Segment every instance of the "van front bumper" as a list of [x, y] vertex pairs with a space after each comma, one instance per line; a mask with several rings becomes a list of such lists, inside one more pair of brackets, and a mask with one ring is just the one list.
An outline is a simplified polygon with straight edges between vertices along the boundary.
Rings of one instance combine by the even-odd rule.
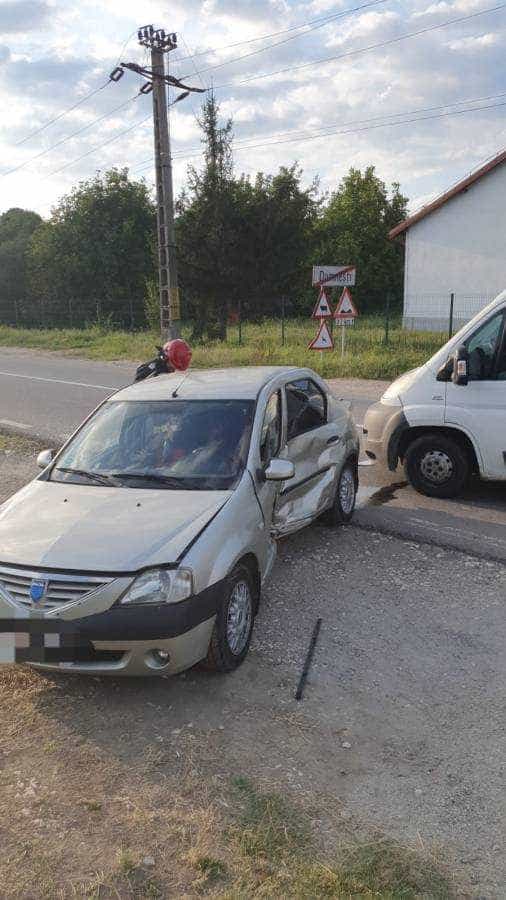
[[367, 456], [371, 459], [378, 461], [392, 471], [396, 470], [399, 460], [399, 447], [403, 433], [410, 427], [401, 407], [389, 405], [380, 401], [368, 407], [363, 423], [364, 443], [364, 449]]
[[12, 658], [2, 658], [2, 662], [27, 663], [39, 669], [99, 675], [151, 675], [174, 674], [191, 667], [206, 656], [219, 604], [223, 595], [223, 582], [220, 581], [198, 594], [176, 604], [115, 606], [103, 612], [71, 620], [63, 620], [45, 616], [0, 619], [0, 631], [4, 637], [12, 636]]

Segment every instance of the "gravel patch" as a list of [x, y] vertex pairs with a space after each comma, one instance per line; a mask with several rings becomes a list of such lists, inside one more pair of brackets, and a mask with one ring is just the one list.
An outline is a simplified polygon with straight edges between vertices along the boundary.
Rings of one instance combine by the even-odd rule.
[[36, 464], [36, 458], [42, 447], [36, 442], [28, 438], [7, 434], [0, 431], [0, 503], [4, 502], [11, 495], [29, 481], [34, 478], [38, 471]]
[[[495, 900], [506, 899], [505, 823], [506, 819], [504, 700], [506, 696], [506, 568], [502, 563], [475, 559], [465, 554], [352, 527], [329, 529], [316, 525], [281, 542], [275, 570], [265, 590], [249, 659], [235, 675], [218, 680], [196, 672], [168, 681], [113, 684], [105, 679], [95, 684], [88, 700], [89, 683], [86, 679], [61, 680], [61, 699], [68, 697], [69, 705], [54, 705], [51, 740], [58, 741], [61, 729], [89, 735], [112, 755], [144, 753], [137, 743], [159, 734], [162, 741], [179, 742], [186, 733], [198, 735], [201, 764], [208, 771], [247, 773], [321, 802], [341, 822], [377, 828], [402, 841], [440, 855], [466, 884], [473, 884], [473, 896]], [[30, 441], [3, 437], [0, 452], [0, 501], [36, 474], [35, 460], [39, 447]], [[294, 701], [294, 692], [317, 616], [324, 620], [303, 702]], [[97, 714], [108, 723], [97, 728]], [[167, 760], [185, 759], [173, 752]], [[125, 744], [125, 726], [132, 735]]]
[[391, 829], [397, 837], [451, 847], [454, 862], [468, 867], [470, 881], [480, 885], [481, 896], [506, 898], [506, 864], [504, 858], [506, 795], [504, 786], [506, 666], [506, 567], [500, 563], [474, 559], [459, 553], [352, 528], [331, 530], [316, 526], [282, 542], [274, 576], [267, 589], [255, 636], [254, 648], [274, 665], [290, 670], [295, 684], [317, 616], [324, 620], [303, 706], [320, 724], [341, 729], [340, 750], [345, 749], [349, 758], [326, 756], [321, 784], [332, 781], [351, 814]]

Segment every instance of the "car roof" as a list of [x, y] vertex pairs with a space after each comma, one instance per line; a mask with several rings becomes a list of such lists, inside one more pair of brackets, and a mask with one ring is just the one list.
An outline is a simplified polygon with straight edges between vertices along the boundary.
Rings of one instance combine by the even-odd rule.
[[313, 374], [312, 370], [286, 366], [238, 367], [219, 369], [191, 369], [185, 378], [184, 373], [174, 373], [150, 378], [126, 387], [114, 394], [110, 399], [116, 401], [124, 401], [169, 400], [177, 388], [177, 399], [255, 399], [263, 387], [279, 376], [307, 377]]

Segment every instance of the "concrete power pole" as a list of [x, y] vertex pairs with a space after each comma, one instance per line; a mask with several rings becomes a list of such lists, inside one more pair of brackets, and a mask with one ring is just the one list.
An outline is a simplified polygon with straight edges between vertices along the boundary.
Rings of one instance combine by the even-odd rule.
[[160, 321], [162, 336], [172, 339], [179, 336], [179, 322], [181, 317], [177, 267], [174, 216], [172, 164], [168, 118], [167, 87], [165, 80], [165, 52], [152, 46], [151, 53], [151, 64], [153, 75], [153, 110], [156, 187], [159, 267]]
[[150, 25], [138, 29], [139, 43], [151, 50], [151, 69], [143, 67], [135, 63], [121, 63], [110, 76], [113, 81], [119, 81], [126, 68], [144, 76], [149, 80], [139, 89], [142, 94], [153, 92], [154, 147], [155, 159], [159, 272], [160, 320], [162, 338], [171, 339], [179, 336], [181, 314], [177, 268], [177, 257], [175, 237], [173, 183], [168, 108], [168, 84], [184, 90], [170, 105], [187, 97], [190, 92], [202, 93], [203, 89], [188, 86], [169, 74], [165, 61], [170, 51], [177, 48], [177, 36], [173, 33], [167, 33], [162, 29], [156, 30]]

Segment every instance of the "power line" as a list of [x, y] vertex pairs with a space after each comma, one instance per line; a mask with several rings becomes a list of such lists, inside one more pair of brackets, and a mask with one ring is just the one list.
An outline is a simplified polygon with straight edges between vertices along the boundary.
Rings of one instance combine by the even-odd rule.
[[48, 178], [59, 173], [81, 161], [83, 159], [109, 145], [119, 139], [124, 135], [130, 132], [152, 118], [151, 114], [150, 114], [123, 130], [113, 137], [106, 141], [92, 148], [85, 153], [55, 170], [42, 177], [44, 178]]
[[[205, 90], [209, 90], [209, 89], [202, 78], [202, 71], [198, 70], [194, 61], [195, 57], [190, 54], [185, 57], [181, 58], [176, 58], [176, 62], [179, 63], [185, 59], [191, 59], [195, 73], [199, 79], [202, 86]], [[189, 49], [188, 45], [183, 35], [181, 35], [181, 39], [184, 45], [188, 54]]]
[[[201, 74], [198, 70], [193, 59], [192, 58], [192, 63], [196, 74], [199, 79], [202, 86], [206, 91], [209, 90], [203, 79]], [[190, 107], [193, 116], [198, 128], [200, 128], [199, 120], [194, 108], [192, 102], [189, 103]], [[184, 36], [181, 35], [181, 39], [184, 45], [188, 54], [189, 52], [189, 48]], [[180, 59], [176, 58], [176, 62], [180, 63]], [[184, 58], [191, 58], [191, 54], [190, 56]], [[193, 100], [190, 96], [190, 101]]]
[[92, 154], [114, 142], [121, 137], [152, 118], [151, 113], [149, 115], [138, 121], [112, 138], [96, 146], [72, 161], [47, 174], [44, 178], [51, 177], [72, 166], [86, 157]]
[[[464, 115], [468, 113], [484, 110], [493, 109], [506, 106], [506, 100], [499, 103], [479, 106], [463, 110], [456, 110], [445, 113], [439, 113], [427, 116], [410, 118], [402, 121], [392, 122], [382, 122], [378, 124], [372, 124], [357, 128], [349, 128], [310, 135], [303, 137], [288, 138], [283, 140], [259, 143], [250, 145], [244, 145], [236, 148], [237, 151], [250, 150], [265, 147], [269, 147], [287, 143], [300, 142], [308, 141], [329, 136], [344, 134], [358, 133], [385, 127], [394, 127], [424, 121], [459, 115]], [[174, 159], [187, 159], [196, 157], [201, 154], [194, 153], [189, 155], [182, 154], [174, 157]]]
[[[41, 126], [33, 131], [17, 142], [12, 146], [19, 146], [29, 140], [43, 131], [51, 125], [63, 118], [101, 91], [111, 83], [111, 79], [109, 77], [103, 84], [94, 89], [68, 108], [64, 110], [56, 116], [50, 119]], [[118, 58], [118, 62], [124, 50], [134, 34], [136, 34], [137, 28], [127, 37], [122, 46]], [[117, 61], [113, 69], [118, 65]]]
[[[427, 107], [395, 113], [384, 113], [383, 115], [345, 123], [345, 127], [359, 125], [370, 124], [386, 118], [386, 119], [397, 118], [408, 115], [412, 115], [442, 110], [452, 106], [473, 103], [483, 103], [489, 100], [496, 100], [506, 95], [506, 91], [501, 93], [477, 98], [471, 98], [447, 103], [432, 107]], [[300, 130], [296, 131], [279, 132], [265, 136], [271, 138], [289, 136], [295, 140], [299, 139], [297, 138], [324, 136], [338, 123], [330, 123], [326, 126], [319, 129], [317, 135], [313, 129], [309, 135], [307, 130], [303, 131]], [[243, 144], [248, 139], [243, 139]], [[253, 137], [248, 140], [254, 140]]]
[[200, 74], [222, 68], [235, 62], [238, 62], [292, 41], [313, 31], [323, 27], [331, 21], [345, 17], [355, 12], [374, 6], [377, 6], [389, 1], [387, 0], [370, 0], [372, 1], [334, 14], [316, 24], [307, 28], [305, 32], [302, 32], [272, 43], [264, 47], [254, 50], [242, 55], [214, 65], [202, 69], [197, 73]]
[[337, 55], [313, 60], [307, 63], [295, 66], [291, 66], [270, 72], [252, 76], [242, 80], [215, 86], [214, 90], [240, 86], [262, 79], [289, 72], [296, 71], [317, 65], [338, 60], [385, 47], [392, 44], [456, 24], [470, 20], [482, 15], [499, 11], [505, 8], [506, 3], [500, 5], [430, 26], [383, 41], [363, 47], [354, 49]]
[[123, 43], [118, 55], [115, 65], [114, 64], [113, 69], [117, 67], [126, 48], [133, 36], [137, 34], [137, 28], [135, 28], [125, 40]]
[[14, 146], [19, 146], [40, 133], [53, 124], [70, 113], [109, 85], [112, 79], [108, 79], [105, 83], [90, 92], [74, 104], [59, 114], [48, 121], [37, 129], [30, 133], [24, 138], [14, 144]]
[[[395, 113], [385, 113], [381, 115], [360, 120], [355, 120], [340, 124], [347, 128], [354, 126], [373, 124], [383, 120], [415, 115], [443, 110], [453, 106], [459, 106], [463, 104], [473, 104], [484, 103], [490, 100], [498, 100], [506, 95], [506, 91], [501, 93], [475, 98], [468, 98], [449, 102], [435, 106], [406, 110]], [[331, 129], [339, 123], [335, 122], [318, 129], [317, 132], [304, 130], [276, 132], [264, 136], [269, 139], [279, 137], [289, 136], [290, 141], [302, 140], [306, 137], [313, 139], [335, 133]], [[253, 144], [245, 142], [255, 141], [254, 136], [247, 138], [243, 138], [238, 145], [234, 142], [234, 149], [247, 149], [258, 146], [257, 142]], [[189, 152], [195, 156], [199, 155], [197, 147], [189, 149], [181, 154], [176, 154], [175, 158], [189, 158]], [[148, 165], [152, 160], [144, 160], [139, 163], [136, 170]], [[396, 124], [395, 122], [381, 121], [381, 125]], [[261, 146], [268, 146], [273, 142], [269, 140], [264, 142]]]
[[[341, 16], [347, 12], [342, 10], [340, 13], [317, 18], [296, 24], [285, 29], [280, 30], [260, 36], [241, 41], [237, 41], [220, 47], [221, 50], [230, 49], [237, 46], [245, 45], [264, 40], [307, 27], [320, 22], [324, 24], [337, 16]], [[216, 48], [207, 48], [206, 50], [195, 52], [183, 57], [179, 57], [178, 62], [184, 61], [187, 59], [196, 58], [214, 52]]]
[[0, 177], [5, 177], [16, 172], [70, 140], [76, 136], [91, 128], [99, 122], [104, 120], [125, 107], [134, 100], [138, 98], [138, 93], [110, 111], [98, 117], [91, 122], [58, 141], [54, 144], [31, 157], [27, 160], [13, 168], [1, 174]]

